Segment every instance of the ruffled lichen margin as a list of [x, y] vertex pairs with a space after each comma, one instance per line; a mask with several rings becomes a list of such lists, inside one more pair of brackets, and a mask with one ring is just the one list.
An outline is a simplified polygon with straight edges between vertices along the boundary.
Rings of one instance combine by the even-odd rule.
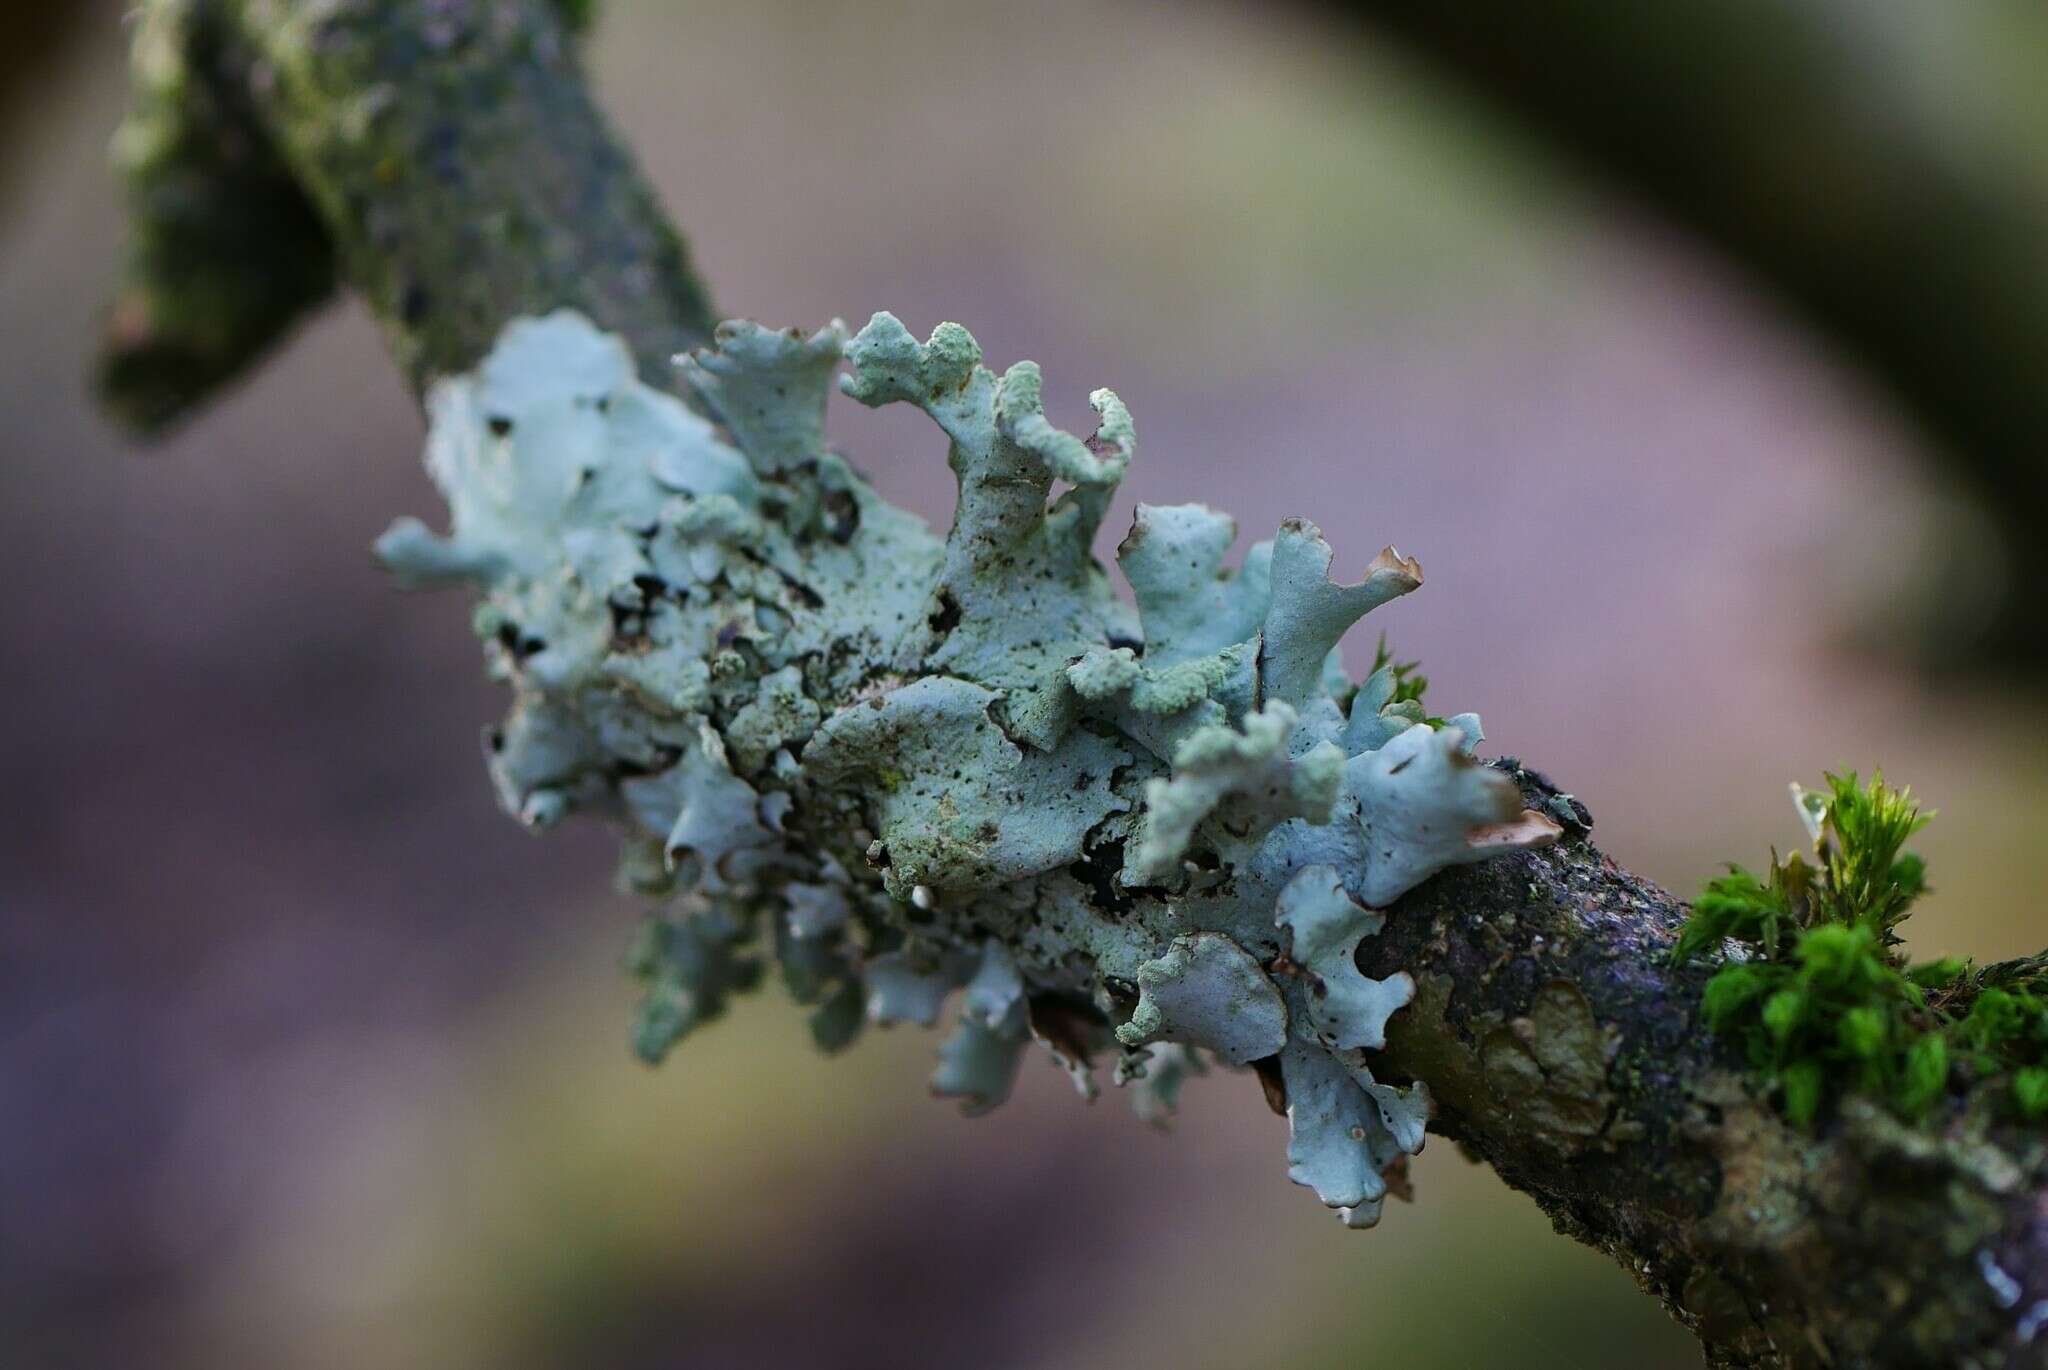
[[[401, 519], [378, 547], [405, 583], [470, 582], [485, 594], [475, 620], [493, 673], [513, 687], [511, 714], [489, 737], [489, 768], [506, 810], [536, 828], [580, 810], [615, 818], [624, 832], [623, 882], [661, 902], [634, 963], [647, 986], [635, 1042], [654, 1061], [771, 960], [829, 1048], [869, 1023], [935, 1022], [953, 991], [966, 990], [932, 1086], [977, 1113], [1002, 1102], [1034, 1041], [1092, 1098], [1099, 1063], [1155, 1118], [1169, 1111], [1183, 1076], [1217, 1062], [1264, 1072], [1290, 1120], [1289, 1174], [1357, 1227], [1378, 1221], [1390, 1170], [1424, 1144], [1428, 1088], [1376, 1078], [1369, 1058], [1416, 987], [1412, 975], [1363, 976], [1355, 949], [1382, 926], [1380, 908], [1442, 868], [1555, 841], [1562, 826], [1525, 805], [1509, 774], [1475, 760], [1476, 716], [1434, 727], [1393, 704], [1393, 668], [1355, 687], [1343, 673], [1337, 642], [1360, 617], [1422, 584], [1421, 566], [1388, 547], [1353, 585], [1331, 581], [1332, 551], [1311, 524], [1293, 519], [1227, 569], [1235, 524], [1205, 506], [1140, 507], [1117, 553], [1136, 605], [1118, 598], [1091, 548], [1111, 493], [1137, 451], [1134, 420], [1110, 390], [1093, 392], [1100, 427], [1085, 439], [1048, 423], [1035, 363], [991, 372], [965, 329], [942, 323], [923, 344], [885, 312], [849, 340], [838, 323], [811, 334], [730, 321], [680, 368], [714, 423], [637, 377], [629, 347], [569, 311], [512, 322], [479, 370], [433, 386], [426, 464], [452, 510], [446, 538]], [[915, 404], [941, 429], [960, 498], [945, 539], [884, 502], [825, 442], [825, 411], [833, 380], [862, 405]]]
[[[1500, 761], [1525, 803], [1565, 827], [1558, 843], [1444, 870], [1395, 901], [1355, 955], [1364, 979], [1412, 978], [1415, 997], [1386, 1020], [1386, 1049], [1370, 1057], [1376, 1080], [1426, 1082], [1434, 1105], [1429, 1127], [1530, 1196], [1564, 1234], [1605, 1252], [1699, 1337], [1710, 1364], [1732, 1366], [2033, 1366], [2048, 1343], [2048, 1161], [2038, 1127], [2014, 1127], [2007, 1108], [1951, 1091], [1911, 1124], [1851, 1097], [1814, 1132], [1787, 1125], [1699, 1014], [1708, 964], [1670, 959], [1685, 906], [1610, 860], [1588, 840], [1589, 814], [1532, 770]], [[557, 5], [534, 0], [145, 0], [137, 29], [137, 103], [124, 153], [135, 244], [111, 326], [103, 376], [115, 412], [152, 428], [184, 415], [241, 373], [335, 275], [365, 302], [416, 389], [478, 367], [510, 320], [573, 307], [630, 343], [640, 377], [666, 390], [675, 353], [711, 339], [707, 300], [657, 199], [592, 103]], [[1021, 992], [1000, 961], [977, 963], [961, 1008], [991, 1031], [957, 1040], [943, 1058], [957, 1080], [980, 1080], [1007, 1049]], [[644, 1023], [650, 1047], [675, 1031], [668, 1018], [706, 1009], [671, 992], [682, 964], [719, 955], [721, 941], [677, 938], [683, 923], [655, 922], [638, 958], [662, 993]], [[841, 972], [799, 968], [803, 994], [818, 996], [824, 1040], [859, 1020], [862, 1003]], [[773, 736], [784, 700], [801, 727], [807, 691], [776, 688], [744, 729], [735, 716], [723, 734], [730, 770], [744, 738]], [[830, 885], [788, 885], [790, 927], [818, 928], [841, 914]], [[1229, 951], [1197, 940], [1163, 971], [1212, 975]], [[1535, 571], [1521, 583], [1532, 613], [1556, 611], [1569, 592]], [[254, 251], [313, 254], [310, 269], [248, 270]], [[1551, 563], [1539, 530], [1515, 530], [1530, 568]], [[1047, 1040], [1063, 1041], [1062, 998], [1039, 1015]], [[1102, 863], [1083, 861], [1075, 880], [1095, 893]], [[850, 489], [830, 525], [843, 528], [858, 506]], [[1162, 1024], [1177, 1006], [1172, 991], [1151, 996]], [[900, 962], [899, 989], [933, 983]], [[2038, 971], [2039, 958], [1982, 972]], [[647, 879], [668, 879], [665, 862], [644, 863]], [[1109, 661], [1105, 687], [1130, 672]], [[195, 270], [225, 284], [198, 290]], [[734, 986], [758, 972], [733, 964]]]

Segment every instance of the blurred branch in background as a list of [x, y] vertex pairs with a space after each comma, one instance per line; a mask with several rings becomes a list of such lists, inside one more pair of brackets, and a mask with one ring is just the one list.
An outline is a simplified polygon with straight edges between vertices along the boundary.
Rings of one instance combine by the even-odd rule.
[[249, 55], [217, 6], [179, 3], [150, 8], [135, 41], [133, 109], [115, 139], [115, 160], [124, 173], [130, 228], [125, 278], [111, 310], [99, 380], [103, 401], [112, 412], [140, 432], [161, 430], [245, 369], [306, 313], [332, 296], [336, 283], [332, 243], [315, 207], [277, 153], [255, 107]]
[[[2038, 60], [2048, 36], [2048, 13], [2022, 0], [1923, 6], [1864, 5], [1833, 0], [1732, 0], [1711, 4], [1640, 4], [1625, 0], [1341, 0], [1325, 6], [1399, 37], [1502, 111], [1633, 196], [1719, 247], [1881, 385], [1922, 426], [1941, 465], [1984, 513], [1992, 547], [1960, 537], [1907, 584], [1924, 602], [1885, 606], [1881, 631], [1913, 633], [1937, 665], [1991, 663], [2036, 674], [2048, 667], [2048, 564], [2034, 550], [2048, 509], [2048, 161], [2048, 92]], [[1990, 574], [1999, 590], [1985, 622], [1959, 622], [1944, 582]]]
[[18, 171], [17, 162], [26, 145], [20, 130], [33, 103], [47, 97], [55, 75], [61, 70], [65, 56], [94, 19], [102, 17], [99, 7], [85, 0], [72, 4], [17, 4], [0, 8], [0, 195], [5, 195]]
[[473, 364], [500, 322], [540, 302], [581, 306], [633, 339], [649, 377], [666, 376], [670, 356], [708, 337], [710, 307], [651, 191], [612, 136], [575, 73], [574, 33], [592, 17], [593, 0], [551, 0], [504, 8], [506, 22], [472, 31], [455, 21], [407, 25], [393, 6], [359, 6], [322, 17], [305, 8], [204, 0], [162, 0], [143, 9], [135, 45], [135, 102], [115, 142], [129, 200], [130, 250], [101, 361], [101, 390], [108, 408], [139, 431], [157, 431], [188, 414], [260, 356], [334, 289], [337, 249], [349, 282], [391, 326], [388, 340], [414, 385]]

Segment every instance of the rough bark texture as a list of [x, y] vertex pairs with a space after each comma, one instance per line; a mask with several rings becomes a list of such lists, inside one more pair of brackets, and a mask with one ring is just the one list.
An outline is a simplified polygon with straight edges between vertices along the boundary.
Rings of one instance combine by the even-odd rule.
[[[1585, 840], [1586, 816], [1531, 772], [1518, 773], [1531, 807], [1579, 819], [1562, 845], [1445, 872], [1404, 898], [1360, 954], [1366, 974], [1414, 973], [1421, 993], [1393, 1022], [1386, 1060], [1429, 1085], [1440, 1105], [1434, 1127], [1534, 1197], [1563, 1233], [1608, 1252], [1699, 1335], [1712, 1361], [1730, 1365], [2028, 1365], [2046, 1362], [2033, 1334], [2048, 1317], [2048, 1147], [1964, 1099], [1915, 1128], [1853, 1101], [1814, 1138], [1790, 1128], [1757, 1099], [1697, 1018], [1705, 967], [1670, 968], [1667, 953], [1684, 906], [1615, 865]], [[138, 116], [176, 131], [154, 158], [130, 159], [138, 185], [140, 322], [120, 333], [114, 397], [145, 423], [177, 415], [232, 375], [324, 289], [329, 261], [369, 301], [415, 384], [474, 363], [510, 318], [570, 304], [630, 339], [648, 376], [665, 376], [667, 355], [707, 334], [707, 308], [678, 241], [589, 103], [554, 11], [528, 0], [172, 3], [153, 9], [148, 34], [181, 40], [151, 60], [188, 64], [183, 75], [144, 67]], [[240, 290], [196, 285], [248, 243], [250, 208], [277, 216], [261, 250], [314, 254]], [[174, 287], [183, 291], [167, 316], [151, 313]]]
[[[1917, 1129], [1852, 1097], [1839, 1120], [1809, 1138], [1751, 1096], [1738, 1065], [1699, 1022], [1699, 993], [1711, 967], [1667, 964], [1685, 906], [1576, 837], [1555, 848], [1446, 872], [1405, 899], [1382, 935], [1362, 947], [1364, 969], [1408, 965], [1423, 985], [1416, 1006], [1393, 1020], [1388, 1037], [1393, 1067], [1428, 1081], [1440, 1104], [1434, 1126], [1535, 1199], [1560, 1231], [1608, 1253], [1700, 1336], [1714, 1364], [1979, 1366], [2048, 1364], [2032, 1335], [2048, 1292], [2048, 1152], [2038, 1130], [1993, 1121], [1993, 1113], [1958, 1104]], [[1532, 798], [1548, 789], [1537, 776], [1523, 775]]]

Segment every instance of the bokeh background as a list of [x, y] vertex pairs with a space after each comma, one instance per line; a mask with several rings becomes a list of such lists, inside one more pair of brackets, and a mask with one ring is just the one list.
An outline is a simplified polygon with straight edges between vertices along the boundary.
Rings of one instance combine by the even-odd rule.
[[[0, 1364], [27, 1367], [557, 1367], [1688, 1366], [1698, 1353], [1617, 1268], [1551, 1233], [1536, 1209], [1439, 1140], [1415, 1167], [1419, 1202], [1354, 1235], [1284, 1179], [1284, 1131], [1245, 1076], [1197, 1081], [1171, 1135], [1140, 1127], [1113, 1092], [1089, 1109], [1041, 1062], [1001, 1114], [969, 1122], [924, 1095], [935, 1037], [899, 1028], [826, 1062], [771, 990], [647, 1071], [630, 1057], [620, 952], [637, 912], [608, 889], [609, 838], [577, 824], [537, 841], [495, 813], [476, 739], [502, 703], [481, 677], [461, 598], [399, 596], [366, 553], [392, 515], [439, 513], [417, 463], [419, 416], [357, 307], [326, 312], [251, 381], [155, 450], [137, 450], [95, 413], [85, 378], [121, 226], [104, 152], [123, 100], [121, 6], [82, 1], [8, 67], [0, 186], [0, 1140]], [[893, 309], [915, 328], [966, 321], [994, 362], [1040, 358], [1056, 420], [1084, 425], [1088, 388], [1113, 384], [1136, 412], [1142, 443], [1123, 501], [1200, 499], [1235, 511], [1248, 539], [1306, 513], [1355, 566], [1389, 540], [1425, 561], [1428, 588], [1373, 616], [1449, 707], [1482, 710], [1494, 748], [1539, 764], [1590, 805], [1606, 848], [1674, 889], [1799, 837], [1785, 782], [1879, 762], [1943, 813], [1922, 841], [1939, 891], [1913, 925], [1916, 945], [1995, 958], [2048, 944], [2038, 891], [2048, 726], [2035, 685], [1926, 671], [1892, 626], [1929, 541], [1968, 525], [1939, 453], [1886, 394], [1733, 265], [1386, 43], [1309, 5], [609, 0], [589, 55], [601, 93], [678, 216], [723, 309], [786, 324]], [[935, 432], [843, 405], [834, 435], [890, 496], [942, 521], [953, 495]], [[1982, 91], [1981, 47], [2004, 73], [2035, 71], [1958, 3], [1914, 89]], [[1844, 26], [1887, 8], [1836, 6]]]

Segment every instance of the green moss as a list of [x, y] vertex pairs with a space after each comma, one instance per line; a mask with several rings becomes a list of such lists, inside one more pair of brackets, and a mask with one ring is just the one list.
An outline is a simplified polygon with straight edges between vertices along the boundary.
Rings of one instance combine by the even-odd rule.
[[1420, 673], [1420, 663], [1416, 661], [1397, 662], [1382, 632], [1376, 645], [1373, 667], [1369, 675], [1385, 670], [1389, 673], [1393, 686], [1389, 706], [1412, 706], [1399, 712], [1409, 713], [1436, 728], [1445, 727], [1445, 720], [1428, 714], [1424, 698], [1430, 684], [1428, 678]]
[[1793, 1123], [1808, 1127], [1845, 1091], [1881, 1098], [1906, 1120], [1920, 1119], [1947, 1092], [1952, 1080], [2009, 1092], [2016, 1113], [2031, 1120], [2048, 1114], [2048, 996], [2048, 977], [2037, 972], [2001, 973], [2001, 984], [1956, 957], [1911, 964], [1901, 950], [1898, 930], [1927, 886], [1924, 863], [1903, 844], [1927, 822], [1908, 790], [1889, 787], [1879, 773], [1866, 785], [1853, 773], [1828, 776], [1826, 791], [1792, 790], [1815, 843], [1813, 857], [1774, 858], [1763, 877], [1737, 866], [1707, 884], [1673, 951], [1675, 961], [1713, 953], [1725, 962], [1703, 987], [1702, 1015], [1712, 1032], [1739, 1043], [1750, 1065]]
[[2013, 1088], [2016, 1105], [2022, 1116], [2030, 1120], [2037, 1120], [2048, 1114], [2048, 1066], [2027, 1066], [2015, 1072]]

